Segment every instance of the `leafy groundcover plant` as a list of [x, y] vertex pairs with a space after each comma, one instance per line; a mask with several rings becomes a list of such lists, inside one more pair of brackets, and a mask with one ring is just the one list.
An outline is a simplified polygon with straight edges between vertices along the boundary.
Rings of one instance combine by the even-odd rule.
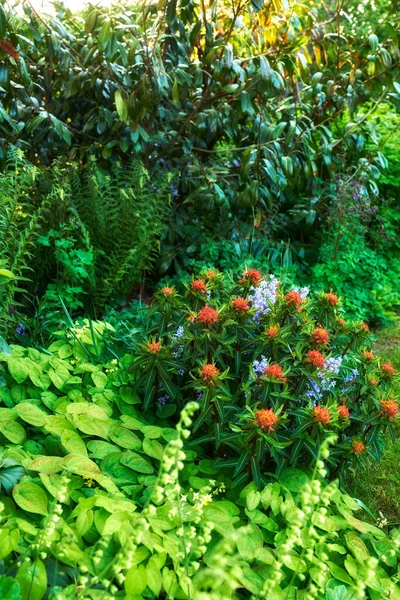
[[1, 503], [0, 557], [2, 566], [0, 593], [2, 600], [85, 600], [197, 599], [201, 600], [315, 598], [342, 599], [400, 597], [397, 581], [400, 535], [395, 529], [388, 537], [383, 531], [352, 516], [360, 506], [339, 490], [336, 483], [323, 483], [326, 470], [322, 459], [330, 461], [328, 446], [337, 442], [329, 436], [321, 442], [315, 467], [309, 475], [295, 468], [282, 469], [279, 480], [262, 485], [233, 486], [232, 479], [188, 447], [190, 428], [201, 405], [192, 401], [183, 409], [175, 429], [166, 426], [165, 418], [143, 413], [140, 399], [132, 389], [127, 372], [128, 359], [106, 358], [111, 353], [107, 341], [110, 327], [99, 322], [75, 327], [45, 351], [2, 344], [0, 357]]
[[307, 465], [317, 457], [321, 443], [334, 432], [339, 436], [326, 463], [331, 476], [361, 464], [368, 454], [379, 460], [384, 432], [396, 423], [399, 407], [392, 387], [397, 374], [390, 363], [381, 364], [371, 351], [371, 338], [367, 324], [346, 321], [340, 309], [341, 300], [333, 292], [321, 292], [312, 296], [308, 288], [286, 289], [275, 276], [263, 277], [259, 271], [250, 269], [237, 282], [217, 271], [206, 271], [187, 285], [187, 295], [181, 298], [173, 287], [164, 287], [157, 292], [150, 317], [155, 325], [150, 329], [148, 338], [136, 353], [129, 369], [135, 389], [142, 398], [145, 412], [169, 419], [189, 399], [199, 401], [200, 410], [194, 424], [194, 447], [199, 455], [217, 457], [214, 466], [224, 470], [237, 486], [252, 479], [258, 485], [267, 483], [269, 472], [280, 473], [284, 467]]

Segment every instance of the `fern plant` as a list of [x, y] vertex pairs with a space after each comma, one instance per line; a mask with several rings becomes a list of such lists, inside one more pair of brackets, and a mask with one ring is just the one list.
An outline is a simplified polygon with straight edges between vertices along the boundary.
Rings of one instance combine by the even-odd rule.
[[16, 304], [15, 298], [16, 292], [24, 292], [32, 275], [31, 263], [33, 258], [35, 243], [40, 233], [45, 215], [51, 204], [48, 198], [44, 197], [38, 205], [33, 199], [33, 191], [37, 184], [40, 174], [39, 170], [25, 159], [22, 150], [10, 146], [7, 155], [5, 169], [0, 178], [0, 243], [1, 271], [0, 298], [1, 314], [0, 326], [5, 327], [12, 304]]
[[93, 156], [82, 169], [73, 169], [67, 181], [68, 209], [75, 224], [80, 230], [85, 247], [93, 253], [94, 259], [93, 275], [89, 278], [89, 290], [94, 309], [101, 312], [111, 297], [122, 297], [128, 294], [139, 284], [144, 270], [151, 267], [159, 249], [159, 241], [169, 208], [169, 188], [171, 175], [165, 174], [151, 180], [145, 167], [137, 160], [131, 159], [123, 164], [115, 163], [110, 173], [104, 173]]
[[85, 165], [57, 162], [49, 169], [37, 168], [25, 160], [21, 149], [10, 148], [5, 170], [0, 176], [0, 300], [3, 311], [3, 327], [6, 321], [4, 315], [11, 314], [22, 305], [28, 314], [39, 303], [41, 314], [59, 320], [60, 296], [69, 310], [83, 309], [92, 314], [102, 314], [107, 303], [128, 297], [142, 280], [144, 270], [150, 269], [157, 255], [161, 234], [169, 209], [171, 174], [162, 174], [151, 178], [142, 163], [134, 159], [114, 164], [109, 171], [102, 170], [93, 156]]

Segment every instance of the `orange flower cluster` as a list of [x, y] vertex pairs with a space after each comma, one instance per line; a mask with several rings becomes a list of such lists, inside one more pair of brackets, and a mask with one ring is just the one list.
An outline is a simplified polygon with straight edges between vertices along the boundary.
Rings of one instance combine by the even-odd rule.
[[203, 376], [203, 380], [207, 382], [212, 382], [216, 378], [217, 378], [220, 372], [214, 365], [209, 363], [209, 364], [204, 365], [201, 370], [202, 376]]
[[265, 335], [271, 339], [277, 337], [279, 333], [279, 327], [277, 326], [271, 326], [265, 333]]
[[345, 327], [346, 323], [344, 319], [342, 318], [338, 318], [336, 321], [339, 326], [341, 327]]
[[204, 281], [200, 279], [196, 279], [198, 280], [194, 280], [191, 285], [191, 289], [193, 292], [197, 292], [201, 294], [205, 295], [207, 290], [206, 289], [206, 285]]
[[352, 449], [355, 454], [359, 455], [363, 452], [365, 451], [365, 445], [360, 441], [353, 441], [352, 445]]
[[318, 345], [324, 345], [328, 344], [329, 339], [329, 335], [328, 331], [320, 327], [317, 327], [312, 333], [314, 340]]
[[337, 408], [339, 416], [339, 418], [345, 420], [349, 420], [350, 416], [349, 408], [344, 405], [339, 405]]
[[308, 359], [307, 357], [307, 362], [308, 362], [317, 368], [321, 368], [323, 367], [325, 363], [325, 359], [323, 355], [318, 351], [316, 350], [312, 350], [307, 353]]
[[271, 364], [273, 365], [268, 365], [264, 370], [264, 374], [268, 377], [281, 381], [285, 383], [287, 381], [287, 377], [284, 377], [283, 372], [283, 370], [281, 366], [277, 364]]
[[333, 306], [337, 305], [338, 301], [339, 301], [337, 295], [332, 293], [325, 293], [324, 295], [324, 299], [332, 306]]
[[372, 361], [374, 358], [374, 354], [370, 351], [364, 351], [363, 354], [363, 358], [368, 361]]
[[147, 344], [147, 351], [153, 354], [157, 354], [161, 349], [161, 342], [152, 342]]
[[389, 376], [389, 377], [393, 377], [394, 376], [396, 371], [390, 362], [389, 362], [382, 364], [382, 365], [381, 369], [383, 374]]
[[218, 320], [218, 312], [214, 309], [207, 305], [199, 311], [198, 320], [200, 322], [207, 325], [215, 324]]
[[168, 287], [163, 287], [161, 291], [166, 296], [170, 296], [172, 295], [174, 290], [172, 288]]
[[380, 404], [383, 410], [383, 414], [388, 417], [390, 421], [393, 421], [394, 419], [397, 415], [399, 411], [399, 406], [393, 399], [389, 399], [387, 400], [382, 400], [381, 399]]
[[249, 280], [251, 282], [253, 286], [257, 287], [259, 284], [262, 278], [262, 276], [261, 272], [255, 269], [251, 269], [248, 271], [244, 271], [242, 274], [242, 278], [239, 283], [245, 283]]
[[363, 322], [362, 321], [359, 325], [360, 330], [365, 332], [367, 333], [371, 331], [370, 330], [367, 324]]
[[269, 434], [272, 430], [273, 432], [278, 420], [278, 415], [274, 413], [272, 409], [261, 409], [255, 413], [255, 423], [263, 430], [267, 429]]
[[329, 424], [329, 423], [331, 419], [331, 415], [329, 410], [323, 407], [319, 406], [314, 406], [313, 411], [314, 419], [319, 422], [323, 424]]
[[244, 298], [240, 297], [233, 300], [233, 306], [235, 311], [241, 314], [248, 312], [249, 308], [249, 306], [248, 301]]
[[289, 291], [285, 296], [286, 303], [289, 305], [298, 307], [303, 301], [301, 296], [299, 292], [295, 291]]

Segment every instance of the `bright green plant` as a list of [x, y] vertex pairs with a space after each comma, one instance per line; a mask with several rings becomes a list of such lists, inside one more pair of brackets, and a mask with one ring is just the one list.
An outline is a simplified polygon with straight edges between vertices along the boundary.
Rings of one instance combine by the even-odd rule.
[[[375, 600], [380, 595], [396, 598], [399, 592], [396, 575], [400, 544], [399, 532], [394, 530], [389, 537], [381, 530], [356, 518], [352, 513], [360, 508], [353, 500], [339, 491], [336, 484], [321, 484], [320, 476], [325, 474], [324, 463], [319, 458], [311, 477], [297, 469], [284, 470], [279, 483], [268, 483], [260, 492], [254, 483], [232, 490], [230, 479], [216, 481], [208, 461], [201, 461], [196, 471], [192, 451], [184, 450], [197, 403], [190, 403], [184, 410], [168, 445], [159, 456], [160, 469], [153, 488], [143, 504], [131, 498], [130, 490], [113, 488], [101, 472], [104, 460], [113, 455], [104, 447], [105, 456], [99, 467], [82, 452], [85, 445], [74, 446], [75, 452], [62, 457], [32, 456], [26, 452], [23, 461], [26, 472], [13, 486], [12, 497], [1, 495], [2, 543], [0, 551], [5, 567], [0, 583], [4, 600], [41, 600], [47, 592], [52, 600], [112, 599], [117, 596], [126, 600], [163, 598], [215, 600], [300, 597], [310, 599], [343, 597]], [[9, 411], [15, 411], [13, 423], [27, 423], [28, 411], [21, 411], [22, 401]], [[29, 415], [30, 427], [40, 429], [38, 413]], [[103, 443], [95, 435], [86, 447], [91, 450]], [[326, 439], [321, 448], [321, 455], [328, 459], [329, 453]], [[61, 444], [69, 436], [72, 444], [73, 430], [67, 429]], [[70, 399], [66, 404], [78, 408], [80, 403]], [[153, 444], [157, 427], [151, 427]], [[47, 421], [61, 417], [48, 414]], [[14, 455], [23, 455], [15, 446]]]
[[213, 447], [217, 456], [216, 465], [228, 471], [237, 485], [251, 478], [258, 484], [265, 481], [266, 473], [289, 465], [306, 464], [317, 456], [319, 445], [333, 431], [339, 431], [339, 440], [330, 454], [329, 467], [331, 473], [361, 464], [367, 453], [379, 461], [383, 431], [392, 428], [399, 409], [393, 388], [394, 370], [390, 363], [381, 364], [368, 349], [371, 342], [366, 324], [343, 321], [336, 294], [322, 292], [314, 297], [308, 297], [308, 289], [286, 290], [274, 276], [262, 278], [260, 272], [253, 269], [245, 272], [239, 283], [216, 271], [207, 271], [187, 286], [186, 296], [181, 298], [172, 287], [164, 287], [157, 292], [151, 314], [159, 322], [149, 329], [149, 336], [135, 354], [130, 369], [134, 387], [143, 400], [145, 411], [169, 417], [189, 398], [200, 399], [201, 411], [194, 425], [194, 443], [198, 452]]

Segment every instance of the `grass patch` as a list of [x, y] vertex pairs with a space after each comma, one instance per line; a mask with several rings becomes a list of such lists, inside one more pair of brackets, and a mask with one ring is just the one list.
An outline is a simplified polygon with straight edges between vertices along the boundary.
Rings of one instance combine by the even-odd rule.
[[[400, 437], [399, 432], [396, 441], [388, 439], [386, 449], [383, 454], [382, 459], [379, 465], [371, 461], [365, 470], [357, 473], [355, 478], [348, 478], [345, 482], [346, 491], [363, 502], [373, 514], [376, 519], [369, 518], [369, 520], [380, 520], [382, 515], [390, 525], [400, 525]], [[400, 322], [390, 327], [375, 331], [376, 340], [374, 346], [374, 353], [386, 361], [390, 361], [396, 369], [400, 371]], [[368, 519], [367, 512], [364, 517]]]

